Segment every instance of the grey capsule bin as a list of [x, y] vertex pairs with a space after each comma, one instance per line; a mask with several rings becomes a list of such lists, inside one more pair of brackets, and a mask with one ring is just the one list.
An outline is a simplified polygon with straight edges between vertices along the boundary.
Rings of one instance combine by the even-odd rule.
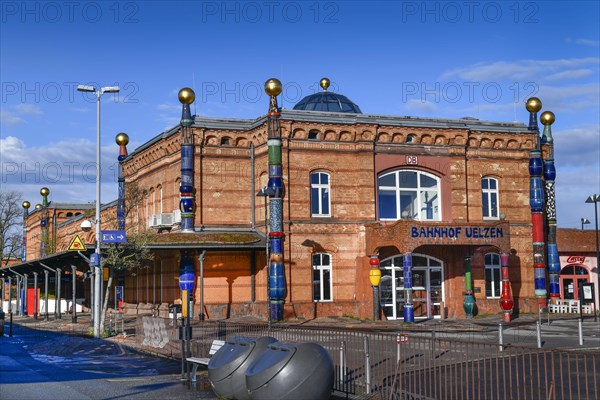
[[246, 387], [245, 373], [248, 366], [265, 351], [268, 345], [277, 341], [275, 338], [269, 337], [254, 338], [242, 337], [235, 337], [226, 342], [210, 359], [208, 366], [208, 377], [215, 393], [221, 398], [243, 400], [251, 400]]
[[252, 400], [265, 399], [297, 399], [301, 400], [308, 399], [314, 400], [329, 399], [332, 392], [334, 380], [334, 369], [332, 360], [327, 351], [320, 345], [313, 343], [282, 343], [278, 342], [270, 345], [246, 370], [246, 386]]

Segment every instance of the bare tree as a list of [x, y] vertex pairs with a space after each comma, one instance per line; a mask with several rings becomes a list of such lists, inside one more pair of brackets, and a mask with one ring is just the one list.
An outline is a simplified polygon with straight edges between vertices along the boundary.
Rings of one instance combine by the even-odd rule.
[[[133, 213], [142, 202], [145, 197], [145, 192], [137, 185], [131, 184], [126, 187], [125, 206], [125, 216], [127, 221], [127, 227], [126, 231], [127, 241], [102, 250], [102, 266], [108, 268], [109, 274], [102, 311], [100, 332], [104, 332], [104, 323], [106, 314], [108, 307], [108, 302], [113, 284], [114, 276], [122, 272], [127, 273], [131, 273], [139, 268], [147, 268], [155, 256], [146, 246], [153, 241], [156, 235], [155, 231], [145, 229], [145, 224], [141, 224], [135, 223], [131, 217]], [[114, 216], [106, 222], [117, 228], [116, 216]]]
[[0, 263], [8, 264], [9, 259], [20, 257], [20, 253], [22, 248], [22, 237], [23, 211], [21, 203], [22, 194], [14, 191], [4, 192], [0, 191]]

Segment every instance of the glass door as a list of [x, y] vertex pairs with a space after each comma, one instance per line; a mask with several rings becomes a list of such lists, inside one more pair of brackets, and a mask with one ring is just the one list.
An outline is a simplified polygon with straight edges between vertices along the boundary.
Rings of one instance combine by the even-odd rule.
[[[441, 314], [441, 306], [443, 299], [443, 267], [441, 262], [431, 257], [419, 255], [413, 255], [413, 305], [415, 318], [439, 318]], [[380, 302], [383, 313], [388, 320], [403, 319], [404, 297], [403, 256], [396, 256], [382, 261], [380, 267], [382, 276], [380, 286]]]

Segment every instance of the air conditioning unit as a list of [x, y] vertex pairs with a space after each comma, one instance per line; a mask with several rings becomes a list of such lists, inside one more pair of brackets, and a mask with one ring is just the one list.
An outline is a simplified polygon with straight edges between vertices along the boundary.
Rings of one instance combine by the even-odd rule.
[[160, 225], [163, 225], [172, 226], [174, 222], [172, 221], [174, 220], [173, 215], [172, 213], [164, 213], [160, 215], [161, 218]]
[[151, 215], [149, 218], [149, 226], [151, 227], [155, 227], [160, 225], [160, 215]]
[[173, 224], [181, 223], [181, 211], [178, 209], [172, 211], [174, 212], [172, 213], [173, 217]]
[[164, 214], [159, 214], [151, 215], [150, 220], [149, 226], [151, 227], [172, 226], [174, 222], [173, 214], [169, 213], [162, 213]]

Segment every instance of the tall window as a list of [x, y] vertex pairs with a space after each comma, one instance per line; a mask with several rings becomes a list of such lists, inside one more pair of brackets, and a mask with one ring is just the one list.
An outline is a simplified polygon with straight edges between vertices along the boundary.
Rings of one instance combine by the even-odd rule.
[[500, 274], [501, 269], [500, 262], [500, 255], [493, 253], [489, 253], [485, 255], [485, 283], [486, 297], [491, 298], [496, 298], [500, 297], [500, 281], [501, 283]]
[[313, 301], [332, 301], [332, 281], [331, 274], [332, 270], [331, 263], [331, 255], [324, 253], [315, 253], [312, 257], [313, 279]]
[[322, 172], [314, 172], [310, 174], [311, 194], [311, 215], [314, 217], [327, 217], [331, 216], [330, 209], [330, 177], [328, 173]]
[[482, 201], [483, 219], [498, 219], [499, 214], [498, 211], [498, 180], [494, 178], [487, 177], [482, 179], [481, 183], [482, 189]]
[[440, 189], [439, 178], [435, 176], [421, 171], [403, 170], [399, 170], [380, 175], [378, 179], [378, 194], [379, 220], [396, 220], [402, 218], [409, 218], [426, 221], [428, 220], [435, 221], [441, 220], [441, 215], [439, 201]]

